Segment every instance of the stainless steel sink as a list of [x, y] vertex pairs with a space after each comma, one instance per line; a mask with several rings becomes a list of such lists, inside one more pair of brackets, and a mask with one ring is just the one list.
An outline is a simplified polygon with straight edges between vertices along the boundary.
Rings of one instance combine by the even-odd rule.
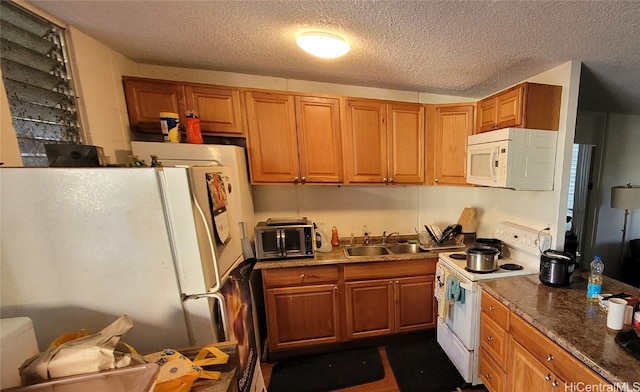
[[357, 246], [344, 246], [344, 252], [347, 257], [354, 257], [377, 256], [395, 254], [412, 254], [422, 252], [424, 252], [418, 244], [402, 243], [404, 244], [398, 244], [379, 246], [381, 245]]
[[400, 244], [388, 245], [387, 248], [391, 253], [396, 254], [405, 254], [409, 253], [411, 254], [415, 253], [424, 252], [425, 251], [420, 248], [419, 244], [406, 243]]
[[347, 257], [366, 256], [375, 256], [386, 255], [390, 254], [389, 250], [385, 247], [379, 246], [345, 246], [344, 249], [345, 254]]

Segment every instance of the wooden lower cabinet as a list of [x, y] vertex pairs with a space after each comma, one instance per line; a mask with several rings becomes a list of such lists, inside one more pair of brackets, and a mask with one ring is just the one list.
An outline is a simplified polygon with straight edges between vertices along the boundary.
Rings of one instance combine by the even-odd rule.
[[287, 287], [268, 289], [265, 298], [269, 310], [268, 315], [269, 335], [269, 347], [275, 350], [318, 344], [337, 343], [339, 339], [339, 320], [338, 287], [334, 284], [325, 284], [296, 287]]
[[583, 384], [592, 386], [601, 385], [604, 391], [610, 384], [522, 318], [514, 313], [496, 299], [483, 291], [481, 307], [479, 365], [478, 375], [490, 392], [518, 391], [524, 390], [533, 391], [564, 391], [566, 386]]
[[436, 310], [433, 293], [435, 261], [418, 260], [403, 262], [365, 263], [345, 266], [345, 296], [346, 310], [345, 323], [346, 339], [355, 339], [435, 328]]
[[526, 349], [516, 341], [512, 339], [511, 344], [510, 359], [508, 369], [509, 391], [516, 391], [525, 389], [531, 391], [565, 391], [564, 382], [551, 372]]
[[302, 267], [262, 271], [267, 323], [268, 341], [270, 349], [275, 351], [314, 345], [336, 343], [340, 340], [340, 328], [341, 322], [338, 277], [338, 266], [323, 266], [319, 267]]
[[425, 330], [435, 327], [436, 309], [433, 290], [436, 259], [372, 262], [340, 265], [268, 269], [262, 271], [269, 350], [276, 351], [338, 343], [356, 339], [383, 336], [398, 333]]

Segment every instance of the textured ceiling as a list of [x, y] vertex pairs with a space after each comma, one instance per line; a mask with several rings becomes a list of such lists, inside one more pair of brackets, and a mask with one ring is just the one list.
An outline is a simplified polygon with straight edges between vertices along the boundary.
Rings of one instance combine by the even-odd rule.
[[[353, 0], [331, 1], [308, 0], [286, 1], [159, 1], [31, 0], [36, 7], [74, 26], [130, 58], [143, 63], [233, 72], [480, 98], [570, 60], [582, 61], [583, 65], [579, 106], [583, 109], [640, 114], [640, 1], [363, 1]], [[303, 53], [295, 44], [296, 33], [312, 29], [328, 30], [344, 36], [352, 45], [352, 51], [340, 59], [320, 60]]]

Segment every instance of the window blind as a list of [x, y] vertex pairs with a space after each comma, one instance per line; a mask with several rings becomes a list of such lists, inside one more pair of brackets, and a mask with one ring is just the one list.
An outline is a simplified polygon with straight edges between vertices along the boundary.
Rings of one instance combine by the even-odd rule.
[[82, 142], [70, 72], [67, 67], [68, 63], [64, 38], [64, 29], [39, 16], [34, 14], [11, 2], [4, 0], [0, 2], [0, 66], [14, 126], [24, 166], [48, 166], [44, 144], [67, 143], [78, 144]]

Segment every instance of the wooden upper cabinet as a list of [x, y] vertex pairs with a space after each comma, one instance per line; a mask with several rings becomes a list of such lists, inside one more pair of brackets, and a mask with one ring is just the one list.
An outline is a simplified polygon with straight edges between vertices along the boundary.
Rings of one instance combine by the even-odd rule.
[[300, 169], [300, 178], [302, 183], [341, 183], [343, 179], [343, 168], [340, 111], [340, 101], [336, 98], [327, 98], [295, 96], [297, 132]]
[[421, 184], [426, 180], [424, 176], [425, 166], [425, 111], [424, 106], [417, 104], [389, 103], [387, 116], [388, 120], [387, 142], [388, 146], [388, 183]]
[[138, 131], [156, 133], [161, 133], [159, 112], [173, 112], [178, 114], [181, 122], [185, 122], [186, 110], [195, 110], [200, 119], [202, 133], [206, 135], [219, 135], [244, 136], [244, 131], [240, 93], [238, 89], [211, 85], [131, 77], [123, 76], [123, 82], [127, 107], [131, 127]]
[[250, 91], [245, 94], [249, 140], [249, 151], [252, 181], [258, 183], [341, 183], [343, 178], [340, 113], [340, 104], [338, 98], [327, 98], [299, 96], [283, 93], [274, 93]]
[[178, 113], [181, 119], [184, 120], [185, 108], [184, 91], [183, 86], [171, 81], [164, 81], [149, 79], [133, 78], [124, 76], [123, 83], [129, 119], [131, 127], [139, 131], [157, 133], [161, 133], [160, 122], [160, 112], [171, 112]]
[[486, 98], [478, 102], [478, 133], [510, 127], [527, 128], [549, 130], [558, 130], [562, 87], [558, 86], [525, 82]]
[[242, 119], [242, 115], [240, 94], [239, 90], [212, 86], [204, 86], [188, 85], [184, 87], [186, 99], [186, 106], [187, 110], [195, 110], [199, 117], [202, 131], [206, 133], [216, 133], [235, 134], [239, 136], [244, 134], [244, 129]]
[[424, 109], [420, 104], [387, 102], [382, 101], [349, 99], [346, 103], [344, 142], [347, 182], [353, 183], [420, 184], [424, 182], [424, 138], [425, 130]]
[[356, 183], [387, 183], [387, 153], [386, 130], [386, 103], [382, 101], [347, 99], [346, 106], [344, 141], [347, 182]]
[[245, 95], [249, 141], [248, 146], [252, 182], [271, 182], [290, 183], [299, 180], [299, 170], [294, 99], [293, 95], [283, 94], [247, 91]]
[[452, 104], [450, 105], [427, 105], [427, 119], [428, 127], [427, 136], [428, 140], [427, 159], [427, 183], [434, 185], [457, 185], [466, 184], [466, 165], [467, 137], [474, 133], [474, 104]]

